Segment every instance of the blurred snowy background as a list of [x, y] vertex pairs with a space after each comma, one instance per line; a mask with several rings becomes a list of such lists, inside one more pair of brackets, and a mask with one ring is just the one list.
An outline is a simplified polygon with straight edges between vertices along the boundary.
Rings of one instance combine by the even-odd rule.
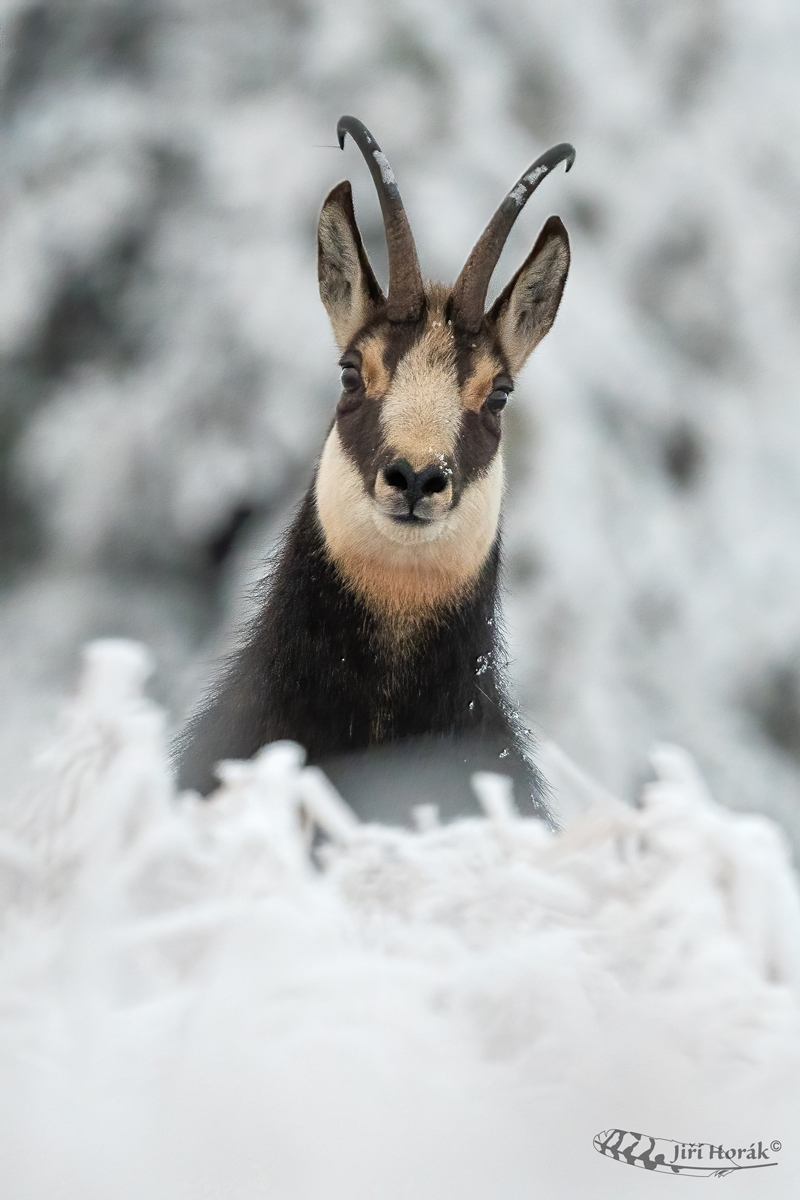
[[615, 793], [632, 798], [647, 770], [646, 751], [656, 738], [689, 747], [721, 802], [771, 813], [800, 841], [800, 13], [793, 0], [439, 0], [268, 0], [217, 4], [191, 0], [0, 0], [0, 687], [3, 777], [17, 779], [75, 677], [80, 643], [103, 634], [146, 640], [160, 665], [154, 690], [179, 722], [246, 609], [246, 589], [309, 479], [338, 391], [337, 357], [315, 286], [315, 220], [327, 189], [350, 176], [369, 250], [380, 269], [384, 256], [378, 207], [358, 153], [333, 149], [337, 116], [353, 111], [376, 132], [398, 176], [426, 273], [452, 280], [500, 198], [526, 165], [550, 143], [569, 139], [579, 150], [575, 171], [549, 180], [517, 226], [496, 277], [498, 288], [517, 266], [549, 212], [560, 212], [573, 236], [574, 266], [557, 326], [520, 380], [511, 413], [507, 539], [507, 611], [514, 675], [529, 718]]

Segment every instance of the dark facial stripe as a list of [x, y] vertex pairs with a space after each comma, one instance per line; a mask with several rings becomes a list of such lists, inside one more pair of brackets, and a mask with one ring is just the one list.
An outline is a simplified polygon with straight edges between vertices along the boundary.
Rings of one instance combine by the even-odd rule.
[[462, 413], [455, 451], [455, 456], [459, 486], [453, 500], [458, 500], [463, 489], [488, 469], [497, 451], [501, 434], [501, 418], [485, 410], [478, 412], [467, 410]]
[[385, 340], [385, 346], [383, 356], [384, 365], [391, 376], [395, 371], [400, 361], [424, 334], [426, 330], [427, 312], [424, 312], [421, 320], [415, 322], [401, 323], [387, 323], [382, 333]]
[[497, 340], [490, 329], [486, 328], [478, 334], [469, 335], [458, 329], [454, 334], [458, 383], [459, 388], [463, 388], [474, 372], [476, 362], [483, 358], [491, 358], [498, 363], [498, 373], [510, 374], [507, 361]]
[[[374, 492], [376, 475], [381, 468], [389, 465], [396, 453], [384, 445], [381, 421], [382, 396], [367, 396], [362, 392], [360, 396], [347, 399], [337, 412], [336, 423], [344, 451], [359, 470], [370, 493]], [[427, 309], [419, 320], [412, 322], [389, 322], [382, 313], [362, 328], [344, 357], [361, 360], [359, 346], [378, 338], [383, 344], [383, 364], [390, 378], [401, 359], [425, 332]]]
[[385, 454], [382, 449], [382, 441], [383, 433], [380, 420], [382, 400], [363, 396], [360, 405], [347, 411], [337, 413], [336, 424], [343, 449], [359, 470], [369, 490], [373, 492], [376, 470]]
[[359, 346], [373, 337], [379, 337], [384, 344], [384, 365], [391, 376], [400, 360], [425, 332], [427, 324], [428, 307], [427, 302], [419, 320], [407, 322], [394, 322], [387, 319], [384, 312], [379, 311], [361, 327], [348, 348], [347, 353], [358, 353]]
[[454, 340], [456, 355], [457, 376], [459, 389], [463, 388], [466, 382], [472, 374], [473, 366], [480, 343], [477, 338], [469, 338], [460, 331], [457, 331]]

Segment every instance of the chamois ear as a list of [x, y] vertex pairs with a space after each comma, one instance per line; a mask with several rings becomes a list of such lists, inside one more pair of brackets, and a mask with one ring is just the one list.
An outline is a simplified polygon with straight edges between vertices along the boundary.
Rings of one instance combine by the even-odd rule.
[[546, 222], [530, 255], [492, 306], [488, 314], [488, 320], [494, 327], [512, 373], [519, 371], [535, 347], [551, 328], [560, 303], [570, 264], [570, 251], [567, 231], [559, 218], [553, 215]]
[[333, 189], [323, 205], [318, 228], [318, 272], [320, 295], [330, 319], [335, 339], [340, 349], [344, 350], [360, 327], [386, 301], [368, 260], [356, 222], [350, 183], [344, 182]]

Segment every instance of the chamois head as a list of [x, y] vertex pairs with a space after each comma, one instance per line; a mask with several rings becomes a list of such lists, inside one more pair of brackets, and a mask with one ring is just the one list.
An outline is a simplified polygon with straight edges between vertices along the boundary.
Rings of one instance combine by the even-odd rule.
[[357, 119], [343, 116], [337, 129], [340, 147], [349, 132], [366, 159], [379, 193], [389, 252], [389, 289], [385, 297], [368, 261], [355, 218], [350, 183], [340, 183], [326, 199], [319, 222], [318, 255], [320, 292], [340, 351], [342, 393], [315, 480], [317, 508], [329, 552], [344, 576], [370, 605], [397, 618], [418, 619], [437, 607], [453, 605], [477, 578], [497, 536], [503, 482], [501, 413], [514, 387], [513, 378], [554, 322], [568, 272], [570, 256], [567, 233], [559, 217], [548, 218], [532, 251], [487, 313], [484, 308], [490, 279], [516, 216], [541, 181], [561, 161], [572, 167], [574, 148], [562, 143], [538, 158], [509, 193], [475, 246], [453, 289], [423, 282], [416, 249], [392, 170], [376, 141]]

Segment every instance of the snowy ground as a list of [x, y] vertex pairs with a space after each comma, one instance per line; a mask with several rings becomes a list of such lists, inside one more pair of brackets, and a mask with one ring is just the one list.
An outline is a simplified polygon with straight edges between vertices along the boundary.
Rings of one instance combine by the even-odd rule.
[[[90, 647], [82, 685], [22, 800], [6, 807], [0, 845], [3, 951], [0, 960], [0, 1179], [8, 1200], [187, 1200], [218, 1199], [445, 1200], [659, 1196], [688, 1185], [598, 1154], [593, 1137], [614, 1127], [678, 1141], [767, 1148], [773, 1168], [742, 1171], [709, 1185], [740, 1196], [795, 1197], [800, 1176], [800, 896], [780, 831], [764, 817], [735, 815], [713, 803], [689, 755], [671, 746], [653, 753], [656, 774], [635, 808], [621, 804], [585, 779], [552, 746], [546, 752], [563, 801], [567, 832], [552, 836], [537, 821], [516, 819], [497, 776], [476, 780], [487, 815], [438, 828], [424, 810], [419, 833], [359, 824], [291, 743], [268, 748], [249, 764], [229, 764], [213, 803], [173, 795], [164, 752], [164, 714], [141, 694], [148, 660], [135, 645], [117, 642]], [[327, 835], [323, 849], [308, 850], [314, 827]]]

